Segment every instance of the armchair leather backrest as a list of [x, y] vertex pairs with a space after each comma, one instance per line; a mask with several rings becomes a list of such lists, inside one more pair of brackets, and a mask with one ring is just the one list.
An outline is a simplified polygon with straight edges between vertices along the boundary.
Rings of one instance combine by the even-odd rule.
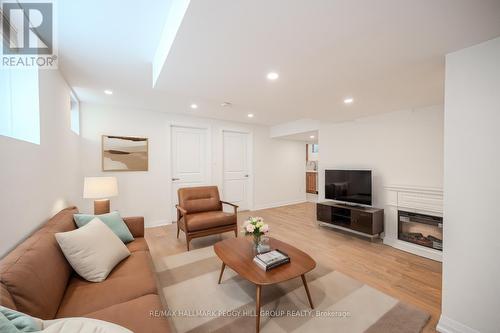
[[212, 211], [222, 211], [222, 203], [221, 203], [217, 186], [205, 186], [203, 187], [199, 187], [179, 188], [178, 193], [179, 205], [186, 210], [188, 214]]

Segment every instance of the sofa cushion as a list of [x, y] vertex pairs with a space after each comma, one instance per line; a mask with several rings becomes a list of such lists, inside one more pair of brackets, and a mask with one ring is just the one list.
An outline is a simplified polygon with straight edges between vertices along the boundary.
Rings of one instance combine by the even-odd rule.
[[16, 309], [16, 307], [11, 295], [8, 291], [6, 287], [3, 283], [0, 283], [0, 304], [11, 309]]
[[144, 295], [157, 293], [156, 281], [151, 266], [151, 261], [149, 252], [145, 251], [138, 251], [132, 253], [129, 257], [116, 266], [107, 279], [99, 283], [88, 282], [80, 277], [74, 276], [69, 283], [57, 313], [57, 318], [66, 317], [76, 317], [108, 307], [114, 304], [125, 302]]
[[134, 251], [130, 257], [119, 264], [115, 268], [111, 273], [107, 279], [113, 279], [122, 277], [140, 275], [138, 276], [143, 277], [146, 272], [153, 278], [155, 285], [157, 280], [154, 280], [153, 265], [150, 253], [147, 251]]
[[222, 211], [222, 204], [220, 201], [220, 199], [217, 186], [205, 186], [203, 187], [182, 188], [178, 190], [179, 205], [186, 210], [188, 214], [211, 211]]
[[130, 255], [129, 250], [112, 230], [98, 218], [94, 219], [82, 227], [76, 230], [55, 234], [56, 239], [60, 246], [65, 256], [71, 265], [78, 274], [85, 279], [92, 282], [103, 282], [117, 264]]
[[145, 238], [141, 237], [139, 238], [135, 238], [135, 240], [127, 244], [126, 245], [128, 249], [130, 252], [145, 251], [149, 251], [149, 248]]
[[97, 218], [100, 220], [113, 231], [113, 233], [119, 237], [125, 244], [134, 240], [134, 238], [123, 220], [120, 215], [117, 211], [114, 211], [106, 214], [97, 215], [87, 214], [74, 214], [74, 220], [78, 228], [85, 226], [95, 218]]
[[76, 227], [73, 221], [73, 214], [78, 212], [75, 206], [61, 211], [52, 218], [45, 225], [3, 258], [0, 262], [0, 281], [2, 285], [2, 299], [10, 299], [4, 294], [6, 289], [15, 305], [15, 309], [24, 313], [43, 319], [50, 319], [54, 318], [66, 288], [72, 269], [60, 249], [54, 237], [54, 233], [64, 231], [74, 230]]
[[158, 295], [150, 294], [123, 303], [117, 304], [95, 312], [89, 313], [83, 316], [103, 320], [114, 323], [127, 328], [131, 330], [135, 333], [167, 333], [171, 331], [168, 321], [164, 316], [161, 316], [162, 306]]
[[203, 230], [211, 228], [229, 225], [238, 223], [235, 215], [231, 213], [226, 213], [222, 211], [209, 211], [211, 212], [206, 212], [194, 214], [190, 214], [186, 216], [187, 223], [187, 227], [188, 231], [194, 231]]

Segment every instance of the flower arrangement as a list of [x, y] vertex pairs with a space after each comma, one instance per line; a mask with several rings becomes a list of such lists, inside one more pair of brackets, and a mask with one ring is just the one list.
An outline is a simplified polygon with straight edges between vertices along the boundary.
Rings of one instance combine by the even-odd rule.
[[245, 235], [253, 235], [255, 246], [256, 244], [257, 247], [260, 242], [261, 238], [261, 236], [268, 233], [269, 232], [269, 228], [268, 224], [265, 224], [263, 218], [259, 217], [249, 217], [244, 223], [243, 229], [244, 228]]

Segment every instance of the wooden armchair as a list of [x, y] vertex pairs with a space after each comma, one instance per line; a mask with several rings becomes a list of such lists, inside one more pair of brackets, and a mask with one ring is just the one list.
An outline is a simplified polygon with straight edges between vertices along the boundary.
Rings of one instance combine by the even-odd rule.
[[[238, 206], [231, 203], [220, 200], [219, 194], [217, 186], [206, 186], [202, 187], [179, 188], [178, 192], [179, 204], [176, 205], [177, 211], [177, 239], [181, 229], [186, 235], [187, 249], [189, 252], [189, 244], [191, 239], [230, 231], [234, 231], [236, 238], [238, 233], [237, 226], [237, 212]], [[234, 213], [228, 213], [224, 212], [222, 206], [224, 204], [231, 205], [234, 209]]]

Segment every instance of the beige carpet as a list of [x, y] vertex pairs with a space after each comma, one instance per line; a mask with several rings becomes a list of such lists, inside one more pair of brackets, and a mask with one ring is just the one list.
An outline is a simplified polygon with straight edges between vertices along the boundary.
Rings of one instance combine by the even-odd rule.
[[[315, 309], [311, 310], [308, 304], [306, 294], [300, 279], [295, 279], [276, 285], [262, 287], [261, 332], [324, 332], [363, 333], [420, 332], [429, 318], [428, 314], [412, 306], [406, 305], [391, 297], [341, 273], [327, 269], [319, 264], [314, 270], [306, 275]], [[221, 263], [213, 251], [213, 246], [175, 255], [154, 259], [160, 286], [167, 309], [162, 315], [168, 316], [176, 332], [255, 332], [255, 285], [241, 278], [228, 267], [225, 272], [222, 283], [217, 284]]]

